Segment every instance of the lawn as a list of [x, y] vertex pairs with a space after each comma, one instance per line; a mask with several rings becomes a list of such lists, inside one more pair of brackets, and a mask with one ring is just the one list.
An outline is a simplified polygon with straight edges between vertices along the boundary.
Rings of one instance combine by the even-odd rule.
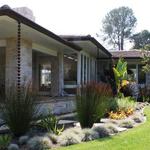
[[149, 150], [150, 148], [150, 107], [146, 107], [144, 111], [147, 116], [147, 122], [133, 129], [131, 129], [123, 133], [121, 133], [117, 135], [112, 137], [106, 138], [101, 139], [90, 142], [79, 144], [71, 146], [60, 148], [56, 150], [136, 150]]

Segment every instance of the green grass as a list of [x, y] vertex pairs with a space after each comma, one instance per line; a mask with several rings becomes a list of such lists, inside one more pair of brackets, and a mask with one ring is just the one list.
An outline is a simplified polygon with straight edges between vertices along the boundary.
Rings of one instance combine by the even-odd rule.
[[149, 150], [150, 148], [150, 107], [146, 107], [144, 111], [147, 116], [147, 122], [135, 128], [129, 130], [123, 133], [118, 134], [118, 135], [106, 138], [96, 140], [91, 142], [87, 142], [79, 144], [66, 147], [63, 147], [56, 150]]

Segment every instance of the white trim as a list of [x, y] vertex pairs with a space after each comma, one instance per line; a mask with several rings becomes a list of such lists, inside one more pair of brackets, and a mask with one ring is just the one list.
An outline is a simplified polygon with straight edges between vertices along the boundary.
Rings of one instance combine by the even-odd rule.
[[32, 49], [34, 49], [40, 52], [54, 56], [57, 56], [57, 51], [53, 50], [50, 49], [41, 45], [34, 43], [32, 45]]
[[77, 56], [77, 85], [80, 86], [81, 84], [81, 53], [78, 53]]
[[6, 40], [0, 40], [0, 47], [6, 47]]

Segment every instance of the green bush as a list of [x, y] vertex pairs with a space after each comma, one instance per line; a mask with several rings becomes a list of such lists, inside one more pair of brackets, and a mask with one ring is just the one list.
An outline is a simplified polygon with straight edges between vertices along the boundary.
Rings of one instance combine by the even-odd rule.
[[98, 84], [94, 82], [82, 86], [79, 91], [80, 91], [76, 98], [77, 106], [77, 110], [78, 118], [82, 128], [89, 128], [93, 126], [93, 123], [98, 122], [101, 118], [106, 113], [108, 106], [110, 97], [112, 96], [112, 91], [110, 85], [102, 83]]
[[6, 150], [11, 141], [11, 139], [12, 139], [10, 135], [1, 135], [0, 138], [0, 150]]
[[30, 91], [30, 87], [28, 85], [27, 87], [23, 86], [21, 87], [20, 94], [17, 91], [17, 87], [15, 86], [11, 86], [8, 90], [7, 88], [7, 93], [4, 100], [3, 99], [2, 110], [2, 118], [6, 123], [10, 129], [12, 133], [16, 136], [20, 136], [27, 132], [30, 127], [30, 124], [33, 120], [37, 112], [37, 107], [34, 102], [35, 102], [36, 97], [34, 93]]
[[136, 102], [130, 97], [126, 97], [118, 98], [116, 97], [110, 101], [109, 110], [110, 111], [115, 111], [113, 112], [120, 111], [125, 111], [125, 112], [129, 109], [133, 109], [134, 110], [136, 106]]

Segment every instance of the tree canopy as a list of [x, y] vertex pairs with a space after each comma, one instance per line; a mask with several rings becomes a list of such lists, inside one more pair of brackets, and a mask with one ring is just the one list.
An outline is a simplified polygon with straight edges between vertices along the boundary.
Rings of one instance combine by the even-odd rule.
[[130, 36], [132, 32], [134, 27], [135, 27], [137, 19], [136, 18], [133, 13], [132, 9], [131, 9], [127, 7], [119, 7], [119, 8], [111, 10], [105, 17], [103, 21], [103, 32], [104, 32], [106, 36], [105, 36], [104, 40], [108, 40], [109, 44], [113, 44], [114, 47], [118, 46], [118, 50], [123, 50], [124, 48], [124, 40], [130, 37]]
[[139, 49], [143, 49], [150, 50], [150, 32], [148, 30], [144, 30], [140, 32], [136, 34], [135, 33], [132, 37], [131, 35], [131, 39], [134, 43], [134, 47], [132, 48]]

